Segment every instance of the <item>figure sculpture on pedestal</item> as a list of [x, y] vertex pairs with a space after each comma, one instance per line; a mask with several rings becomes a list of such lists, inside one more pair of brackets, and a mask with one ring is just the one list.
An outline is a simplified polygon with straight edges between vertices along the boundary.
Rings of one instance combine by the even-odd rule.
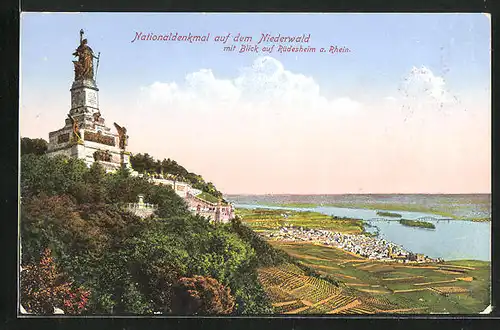
[[87, 39], [83, 39], [84, 30], [83, 32], [83, 28], [80, 32], [80, 45], [72, 55], [78, 57], [78, 61], [73, 61], [74, 65], [75, 73], [75, 81], [83, 80], [87, 79], [92, 80], [94, 79], [93, 62], [93, 58], [99, 60], [99, 57], [95, 56], [92, 49], [87, 45]]
[[100, 112], [97, 112], [93, 114], [94, 122], [97, 122], [97, 124], [100, 120], [101, 116]]
[[127, 144], [128, 135], [126, 135], [127, 131], [125, 127], [122, 127], [120, 126], [116, 123], [114, 123], [115, 128], [116, 127], [119, 137], [119, 147], [124, 150]]
[[78, 122], [74, 117], [69, 114], [68, 115], [69, 119], [70, 118], [72, 125], [73, 130], [73, 134], [72, 135], [74, 141], [75, 139], [77, 143], [78, 142], [82, 141], [80, 134]]

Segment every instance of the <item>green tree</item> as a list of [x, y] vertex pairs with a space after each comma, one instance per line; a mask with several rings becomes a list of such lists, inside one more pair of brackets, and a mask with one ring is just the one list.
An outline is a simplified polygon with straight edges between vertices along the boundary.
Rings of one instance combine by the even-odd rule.
[[38, 156], [34, 154], [28, 154], [21, 157], [21, 196], [26, 197], [44, 192], [49, 195], [66, 194], [79, 182], [83, 181], [84, 174], [88, 171], [86, 164], [81, 160], [60, 155], [53, 157], [45, 155]]
[[38, 256], [42, 254], [44, 248], [49, 247], [58, 255], [68, 253], [72, 250], [86, 249], [91, 245], [96, 245], [100, 244], [100, 237], [95, 235], [88, 227], [86, 222], [81, 218], [78, 212], [77, 206], [71, 197], [67, 195], [55, 196], [49, 196], [45, 194], [38, 195], [40, 196], [23, 199], [21, 206], [21, 216], [22, 258], [25, 263], [33, 263]]
[[180, 216], [184, 215], [187, 216], [189, 212], [187, 205], [183, 199], [174, 192], [172, 188], [165, 186], [150, 185], [149, 189], [143, 189], [143, 192], [147, 201], [153, 204], [157, 204], [158, 206], [157, 216], [164, 219], [168, 219], [172, 217]]
[[152, 303], [152, 310], [166, 313], [170, 312], [172, 292], [172, 286], [179, 277], [187, 273], [187, 267], [190, 257], [189, 253], [179, 236], [169, 234], [165, 232], [164, 227], [162, 223], [155, 223], [151, 228], [147, 229], [135, 237], [131, 241], [132, 257], [131, 272], [137, 280], [138, 284], [141, 289]]
[[83, 181], [76, 182], [71, 190], [71, 194], [77, 199], [79, 203], [104, 203], [106, 200], [107, 191], [106, 193], [106, 183], [108, 180], [108, 176], [103, 166], [98, 162], [92, 164], [89, 170], [84, 173], [83, 177]]
[[222, 198], [222, 193], [216, 189], [212, 182], [206, 183], [202, 176], [196, 174], [188, 171], [174, 160], [169, 159], [163, 159], [162, 161], [156, 160], [147, 153], [143, 154], [139, 154], [131, 155], [131, 163], [133, 168], [140, 173], [158, 174], [162, 174], [175, 181], [185, 181], [190, 183], [195, 188], [206, 192], [218, 197]]
[[136, 202], [138, 194], [143, 194], [147, 195], [152, 186], [147, 180], [146, 178], [128, 176], [126, 173], [115, 175], [106, 176], [105, 187], [105, 202], [111, 204], [120, 204]]
[[140, 173], [149, 173], [154, 171], [154, 159], [147, 153], [144, 154], [138, 153], [139, 154], [131, 155], [130, 159], [132, 167], [137, 171]]
[[45, 154], [47, 150], [48, 146], [48, 144], [46, 140], [39, 138], [31, 139], [26, 137], [22, 137], [24, 138], [21, 138], [21, 155], [31, 154], [40, 155]]
[[205, 275], [213, 277], [226, 284], [230, 282], [233, 277], [238, 275], [240, 269], [245, 267], [248, 262], [253, 258], [254, 251], [234, 234], [222, 229], [218, 228], [201, 237], [194, 237], [199, 243], [202, 239], [203, 245], [198, 253], [193, 255], [193, 260], [192, 273], [201, 275]]

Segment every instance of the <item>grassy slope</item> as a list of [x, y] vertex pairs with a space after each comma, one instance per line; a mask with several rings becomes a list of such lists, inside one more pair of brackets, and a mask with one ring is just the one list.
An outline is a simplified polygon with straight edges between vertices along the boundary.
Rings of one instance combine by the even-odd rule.
[[206, 201], [213, 203], [218, 203], [218, 198], [206, 192], [203, 192], [195, 196]]

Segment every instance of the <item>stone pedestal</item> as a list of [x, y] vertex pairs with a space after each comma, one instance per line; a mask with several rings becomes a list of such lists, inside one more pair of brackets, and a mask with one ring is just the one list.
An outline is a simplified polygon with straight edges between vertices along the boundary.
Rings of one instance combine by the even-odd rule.
[[[98, 100], [98, 90], [95, 81], [91, 80], [74, 81], [71, 90], [71, 108], [67, 117], [63, 128], [49, 133], [49, 141], [47, 154], [52, 155], [62, 154], [72, 157], [83, 159], [88, 166], [91, 166], [95, 161], [99, 161], [103, 165], [107, 171], [113, 171], [118, 169], [123, 165], [131, 170], [130, 157], [130, 153], [125, 150], [119, 148], [119, 138], [117, 133], [112, 132], [110, 128], [106, 126], [104, 118], [100, 115]], [[79, 137], [74, 134], [72, 120], [69, 116], [73, 117], [78, 124], [78, 129]]]

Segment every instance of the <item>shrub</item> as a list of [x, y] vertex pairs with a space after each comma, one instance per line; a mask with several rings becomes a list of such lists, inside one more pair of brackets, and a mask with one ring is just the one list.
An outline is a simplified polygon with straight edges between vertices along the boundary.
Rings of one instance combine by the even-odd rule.
[[210, 277], [205, 277], [196, 275], [190, 278], [186, 277], [180, 278], [174, 289], [174, 295], [172, 303], [172, 312], [175, 314], [200, 314], [204, 315], [223, 314], [231, 314], [235, 305], [235, 300], [232, 296], [229, 288], [224, 286], [214, 279]]
[[66, 314], [81, 314], [86, 308], [90, 292], [82, 287], [78, 287], [67, 281], [63, 275], [58, 273], [49, 249], [45, 249], [42, 257], [38, 265], [29, 265], [24, 268], [21, 274], [21, 303], [27, 312], [37, 314], [53, 314], [55, 307], [61, 308]]

